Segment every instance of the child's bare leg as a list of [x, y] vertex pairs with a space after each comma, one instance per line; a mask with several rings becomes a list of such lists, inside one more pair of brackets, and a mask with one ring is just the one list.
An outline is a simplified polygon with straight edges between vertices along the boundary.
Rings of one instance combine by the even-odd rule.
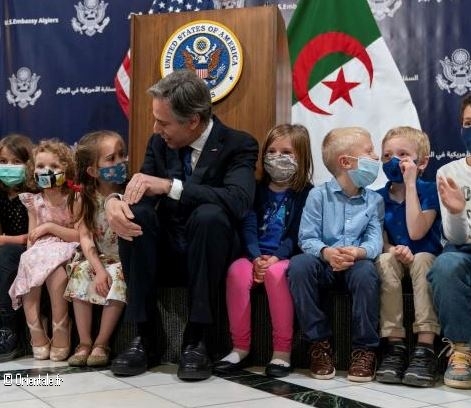
[[54, 271], [48, 278], [46, 282], [50, 298], [52, 312], [53, 328], [53, 338], [52, 342], [54, 347], [61, 348], [65, 348], [70, 346], [70, 320], [68, 314], [68, 303], [63, 296], [67, 283], [67, 276], [64, 267], [61, 266]]
[[49, 340], [46, 333], [46, 328], [42, 326], [44, 325], [40, 318], [40, 307], [41, 287], [33, 287], [29, 293], [24, 295], [22, 299], [23, 307], [26, 319], [27, 324], [30, 330], [31, 340], [31, 346], [42, 346], [46, 344]]

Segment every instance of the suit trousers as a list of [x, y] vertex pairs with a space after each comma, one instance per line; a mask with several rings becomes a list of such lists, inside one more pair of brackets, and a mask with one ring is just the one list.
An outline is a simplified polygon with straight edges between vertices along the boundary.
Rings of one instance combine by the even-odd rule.
[[181, 240], [170, 231], [166, 231], [159, 223], [154, 201], [150, 199], [144, 199], [131, 207], [135, 217], [133, 221], [142, 227], [143, 234], [132, 241], [119, 240], [119, 252], [128, 289], [128, 303], [125, 315], [126, 320], [141, 323], [151, 320], [157, 311], [156, 288], [159, 274], [185, 274], [189, 292], [189, 323], [212, 324], [214, 319], [213, 313], [221, 283], [225, 278], [227, 267], [240, 251], [240, 244], [236, 231], [227, 214], [222, 208], [214, 204], [202, 204], [193, 210], [183, 225], [184, 245], [178, 242], [167, 242], [171, 240]]

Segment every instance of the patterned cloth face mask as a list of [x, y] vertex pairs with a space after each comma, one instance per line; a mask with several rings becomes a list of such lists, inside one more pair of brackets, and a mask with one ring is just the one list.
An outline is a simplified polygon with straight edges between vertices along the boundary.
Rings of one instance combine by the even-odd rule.
[[115, 165], [107, 167], [102, 167], [98, 168], [99, 176], [101, 180], [106, 182], [118, 184], [122, 184], [126, 182], [127, 178], [127, 162], [122, 162]]
[[380, 166], [380, 161], [376, 160], [366, 157], [358, 157], [348, 156], [358, 160], [358, 164], [357, 169], [348, 170], [348, 173], [354, 185], [359, 188], [364, 188], [371, 184], [376, 180]]
[[35, 171], [34, 177], [37, 184], [40, 188], [44, 189], [48, 188], [59, 187], [63, 185], [65, 181], [65, 176], [64, 172], [59, 172], [55, 173], [52, 169], [46, 168], [39, 171]]
[[286, 182], [291, 179], [297, 170], [297, 161], [292, 155], [288, 154], [275, 154], [267, 153], [264, 157], [264, 168], [266, 172], [270, 175], [271, 179], [275, 182], [281, 183]]
[[25, 165], [1, 164], [0, 167], [0, 180], [5, 186], [10, 187], [18, 185], [25, 181]]

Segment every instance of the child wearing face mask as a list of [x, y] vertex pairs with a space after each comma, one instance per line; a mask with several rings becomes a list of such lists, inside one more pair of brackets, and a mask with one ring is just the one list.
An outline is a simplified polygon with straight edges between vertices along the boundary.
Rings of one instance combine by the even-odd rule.
[[[388, 180], [386, 186], [377, 192], [383, 197], [385, 208], [384, 230], [383, 237], [384, 241], [383, 252], [377, 260], [376, 265], [381, 280], [380, 335], [388, 340], [381, 364], [376, 374], [379, 382], [396, 384], [401, 383], [414, 386], [429, 387], [434, 385], [437, 374], [436, 361], [433, 344], [436, 335], [440, 335], [440, 327], [433, 305], [431, 291], [426, 277], [436, 257], [442, 250], [440, 239], [440, 208], [435, 182], [425, 181], [420, 178], [428, 163], [430, 152], [430, 143], [427, 135], [420, 130], [409, 127], [397, 127], [388, 131], [382, 142], [382, 154], [383, 170]], [[410, 356], [404, 341], [406, 334], [403, 322], [403, 312], [402, 279], [407, 272], [411, 278], [414, 298], [415, 320], [413, 324], [413, 331], [417, 336], [417, 343]]]
[[254, 209], [246, 216], [243, 225], [243, 233], [245, 248], [245, 256], [233, 262], [228, 271], [226, 283], [226, 297], [233, 351], [215, 364], [215, 369], [221, 371], [235, 370], [243, 366], [249, 353], [251, 341], [251, 320], [250, 291], [256, 285], [263, 285], [267, 293], [273, 329], [273, 355], [265, 371], [266, 375], [272, 377], [283, 377], [288, 375], [291, 369], [290, 359], [293, 331], [293, 307], [286, 277], [286, 270], [290, 257], [299, 252], [297, 237], [301, 213], [308, 193], [312, 186], [310, 182], [313, 167], [308, 130], [304, 126], [285, 124], [274, 127], [268, 134], [261, 150], [264, 168], [262, 180], [257, 187]]
[[444, 376], [444, 384], [450, 387], [471, 390], [471, 238], [471, 92], [461, 99], [460, 114], [461, 136], [466, 153], [466, 157], [452, 161], [439, 168], [437, 172], [437, 183], [442, 221], [443, 235], [446, 242], [443, 253], [438, 256], [427, 276], [432, 288], [433, 300], [437, 310], [444, 337], [443, 341], [447, 343], [448, 353], [448, 363]]
[[[126, 286], [119, 257], [117, 235], [110, 228], [105, 216], [104, 207], [105, 197], [111, 194], [123, 192], [126, 180], [126, 158], [124, 141], [117, 133], [109, 131], [98, 131], [83, 136], [78, 143], [75, 151], [76, 175], [76, 182], [81, 186], [80, 201], [77, 217], [80, 235], [81, 253], [77, 253], [73, 262], [67, 266], [69, 280], [64, 296], [73, 302], [75, 318], [80, 340], [75, 352], [68, 360], [70, 366], [106, 366], [109, 361], [109, 341], [126, 302]], [[92, 304], [103, 305], [99, 331], [96, 339], [92, 341]]]
[[299, 242], [303, 254], [292, 257], [288, 269], [288, 279], [300, 327], [305, 337], [311, 344], [309, 351], [311, 375], [317, 379], [330, 379], [336, 376], [330, 341], [332, 334], [326, 314], [322, 309], [322, 293], [332, 286], [346, 287], [352, 298], [352, 352], [348, 380], [360, 382], [372, 381], [375, 374], [376, 350], [379, 345], [379, 337], [377, 332], [379, 311], [379, 280], [373, 261], [382, 252], [382, 226], [384, 214], [383, 200], [380, 195], [366, 187], [374, 182], [378, 173], [380, 162], [374, 152], [370, 134], [362, 127], [335, 128], [327, 134], [322, 143], [322, 155], [324, 164], [333, 176], [331, 180], [311, 190], [305, 204], [299, 230]]
[[[78, 230], [74, 228], [73, 215], [68, 206], [68, 196], [70, 189], [70, 182], [74, 176], [74, 163], [71, 149], [63, 143], [55, 140], [46, 140], [39, 143], [33, 151], [32, 159], [28, 162], [27, 175], [27, 182], [35, 185], [41, 191], [37, 194], [23, 193], [18, 196], [28, 211], [29, 223], [27, 249], [21, 256], [17, 275], [9, 291], [14, 309], [18, 309], [22, 304], [31, 336], [31, 342], [34, 358], [42, 360], [49, 358], [54, 361], [62, 361], [68, 357], [70, 350], [70, 335], [72, 324], [68, 314], [68, 305], [63, 295], [67, 282], [65, 265], [73, 256], [78, 245], [79, 236]], [[52, 341], [48, 337], [46, 324], [40, 315], [41, 288], [45, 282], [50, 298], [52, 317]]]
[[33, 145], [28, 137], [17, 134], [11, 134], [0, 140], [0, 263], [0, 362], [11, 360], [18, 354], [18, 313], [12, 309], [11, 300], [7, 292], [16, 275], [21, 254], [26, 250], [26, 246], [28, 227], [28, 218], [27, 211], [18, 197], [19, 193], [27, 191], [25, 180], [25, 166], [31, 156]]

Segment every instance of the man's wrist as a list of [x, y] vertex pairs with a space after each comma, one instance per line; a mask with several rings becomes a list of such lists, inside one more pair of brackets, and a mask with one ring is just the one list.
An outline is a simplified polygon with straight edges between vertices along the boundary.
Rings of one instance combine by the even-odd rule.
[[106, 197], [103, 205], [105, 210], [106, 210], [106, 207], [109, 201], [113, 199], [117, 199], [121, 201], [123, 200], [123, 195], [119, 193], [111, 193]]

